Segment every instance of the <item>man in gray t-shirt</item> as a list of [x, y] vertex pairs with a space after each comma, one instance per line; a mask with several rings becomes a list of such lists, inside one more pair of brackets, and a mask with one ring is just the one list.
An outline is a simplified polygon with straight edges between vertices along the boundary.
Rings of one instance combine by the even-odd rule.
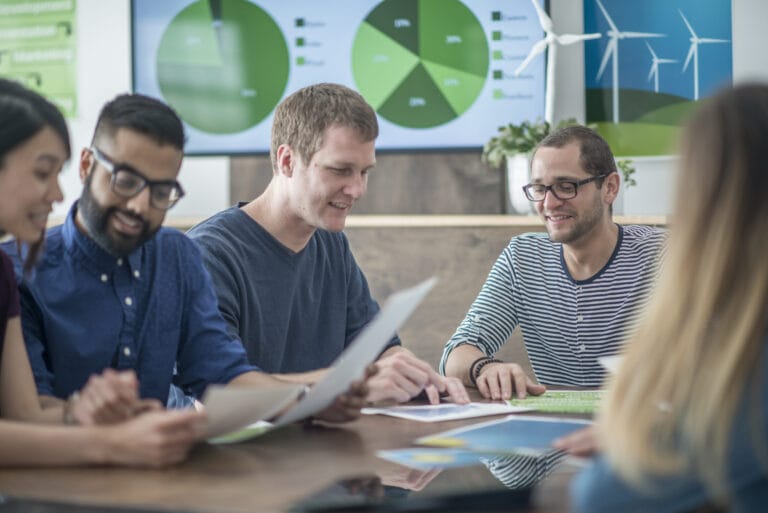
[[[199, 246], [217, 292], [220, 310], [229, 324], [230, 332], [241, 340], [252, 363], [285, 379], [304, 382], [315, 382], [380, 308], [370, 295], [366, 279], [354, 259], [343, 231], [350, 208], [366, 191], [368, 173], [375, 164], [374, 142], [379, 130], [374, 111], [359, 94], [341, 85], [319, 84], [296, 91], [276, 108], [272, 129], [271, 154], [273, 177], [265, 191], [252, 202], [223, 211], [190, 230], [189, 235]], [[424, 391], [432, 403], [443, 393], [457, 402], [468, 402], [468, 396], [459, 379], [444, 377], [400, 345], [396, 336], [377, 361], [379, 372], [368, 381], [369, 401], [390, 400], [405, 402]]]

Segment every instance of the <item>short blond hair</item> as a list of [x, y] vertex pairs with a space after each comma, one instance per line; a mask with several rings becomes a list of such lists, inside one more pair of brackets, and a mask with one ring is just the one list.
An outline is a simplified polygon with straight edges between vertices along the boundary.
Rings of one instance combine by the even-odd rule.
[[352, 128], [364, 142], [375, 140], [379, 132], [378, 122], [374, 110], [359, 93], [343, 85], [330, 83], [320, 83], [303, 88], [293, 93], [282, 101], [276, 109], [272, 125], [270, 153], [273, 169], [277, 169], [277, 148], [283, 144], [289, 145], [307, 165], [315, 152], [322, 146], [324, 133], [331, 125]]

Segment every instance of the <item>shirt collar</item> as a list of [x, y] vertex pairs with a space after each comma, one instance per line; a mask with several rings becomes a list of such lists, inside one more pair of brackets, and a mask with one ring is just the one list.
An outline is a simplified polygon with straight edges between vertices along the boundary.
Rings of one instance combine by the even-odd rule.
[[104, 250], [89, 236], [79, 230], [75, 222], [75, 217], [79, 200], [73, 204], [68, 213], [62, 228], [62, 237], [67, 251], [92, 264], [86, 267], [96, 274], [112, 271], [124, 263], [128, 264], [129, 270], [140, 269], [143, 246], [136, 249], [126, 257], [118, 258]]

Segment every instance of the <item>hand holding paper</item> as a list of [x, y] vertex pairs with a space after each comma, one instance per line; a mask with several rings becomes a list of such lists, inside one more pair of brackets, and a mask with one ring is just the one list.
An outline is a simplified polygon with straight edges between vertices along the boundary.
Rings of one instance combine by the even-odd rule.
[[291, 407], [303, 390], [303, 385], [289, 384], [262, 389], [253, 387], [211, 386], [204, 397], [204, 403], [209, 420], [208, 437], [217, 437], [260, 421], [272, 419], [275, 427], [294, 422], [317, 414], [319, 419], [337, 422], [351, 420], [357, 417], [367, 392], [367, 386], [361, 380], [373, 375], [375, 369], [368, 369], [398, 329], [406, 320], [435, 284], [436, 279], [432, 278], [412, 288], [393, 294], [375, 317], [336, 360], [325, 376]]

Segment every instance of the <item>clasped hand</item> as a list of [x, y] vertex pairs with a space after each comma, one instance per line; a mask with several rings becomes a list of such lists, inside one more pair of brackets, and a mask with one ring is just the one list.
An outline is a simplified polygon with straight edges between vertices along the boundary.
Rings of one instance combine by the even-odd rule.
[[77, 423], [83, 425], [112, 424], [124, 421], [133, 417], [144, 411], [162, 409], [163, 405], [157, 399], [140, 399], [139, 394], [139, 382], [133, 370], [117, 371], [107, 368], [101, 375], [92, 374], [83, 389], [69, 400], [66, 406], [68, 416]]

